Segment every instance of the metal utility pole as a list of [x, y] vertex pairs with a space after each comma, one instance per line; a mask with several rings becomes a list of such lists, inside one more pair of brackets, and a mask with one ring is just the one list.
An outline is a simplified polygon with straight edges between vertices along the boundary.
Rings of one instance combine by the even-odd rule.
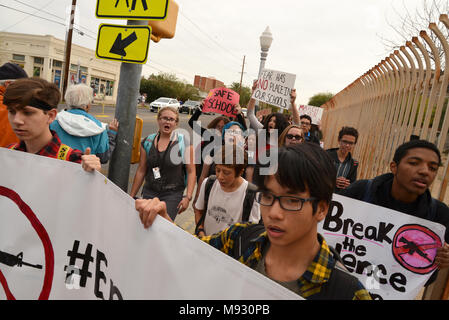
[[65, 93], [67, 89], [68, 77], [70, 67], [71, 49], [72, 43], [73, 27], [75, 15], [76, 1], [77, 0], [72, 0], [71, 14], [70, 17], [69, 28], [66, 39], [65, 56], [64, 68], [63, 81], [63, 86], [62, 99], [64, 99]]
[[[117, 144], [110, 161], [108, 178], [124, 191], [128, 192], [129, 175], [132, 152], [133, 141], [136, 118], [137, 100], [140, 88], [141, 75], [142, 71], [142, 64], [138, 64], [122, 62], [120, 70], [120, 75], [117, 96], [117, 100], [115, 116], [119, 122], [119, 129], [117, 135]], [[127, 25], [148, 25], [148, 21], [142, 20], [128, 20]]]
[[244, 72], [245, 60], [246, 56], [244, 56], [243, 61], [242, 69], [241, 74], [241, 76], [239, 88], [239, 95], [241, 95], [241, 93], [242, 81]]

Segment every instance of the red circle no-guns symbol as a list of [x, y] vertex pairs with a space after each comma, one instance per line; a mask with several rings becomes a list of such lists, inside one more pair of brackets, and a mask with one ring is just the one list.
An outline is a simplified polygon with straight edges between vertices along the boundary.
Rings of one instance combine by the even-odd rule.
[[434, 261], [438, 248], [442, 246], [442, 242], [439, 236], [434, 232], [428, 228], [417, 224], [408, 224], [410, 225], [405, 225], [398, 229], [394, 237], [392, 247], [393, 255], [397, 262], [402, 265], [406, 269], [417, 274], [428, 274], [436, 268]]
[[[45, 273], [43, 286], [38, 300], [47, 300], [49, 297], [52, 285], [54, 270], [54, 253], [50, 239], [44, 227], [31, 209], [21, 198], [17, 193], [10, 189], [2, 186], [0, 186], [0, 195], [10, 199], [14, 202], [29, 221], [41, 240], [44, 248], [45, 258]], [[0, 284], [2, 285], [8, 300], [16, 300], [9, 288], [6, 279], [0, 269]]]

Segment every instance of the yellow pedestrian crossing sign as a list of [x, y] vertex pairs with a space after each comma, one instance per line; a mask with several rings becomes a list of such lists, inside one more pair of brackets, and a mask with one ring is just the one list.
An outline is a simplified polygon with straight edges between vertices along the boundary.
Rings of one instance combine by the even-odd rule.
[[169, 0], [97, 0], [96, 17], [101, 18], [107, 18], [120, 19], [122, 18], [130, 20], [164, 20], [167, 16]]
[[101, 24], [99, 28], [97, 40], [96, 53], [97, 58], [133, 63], [143, 64], [147, 61], [151, 31], [151, 27], [139, 25], [123, 25]]

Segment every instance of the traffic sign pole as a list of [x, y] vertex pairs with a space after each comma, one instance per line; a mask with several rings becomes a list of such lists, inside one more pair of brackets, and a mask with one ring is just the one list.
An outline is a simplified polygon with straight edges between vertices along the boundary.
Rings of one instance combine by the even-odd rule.
[[[117, 96], [117, 100], [115, 116], [119, 122], [119, 127], [116, 147], [111, 157], [109, 168], [108, 178], [124, 191], [128, 192], [129, 177], [135, 124], [136, 120], [137, 104], [137, 100], [140, 89], [140, 85], [142, 69], [142, 65], [140, 64], [122, 62], [120, 70], [120, 75]], [[148, 25], [148, 21], [142, 20], [128, 20], [128, 25]]]

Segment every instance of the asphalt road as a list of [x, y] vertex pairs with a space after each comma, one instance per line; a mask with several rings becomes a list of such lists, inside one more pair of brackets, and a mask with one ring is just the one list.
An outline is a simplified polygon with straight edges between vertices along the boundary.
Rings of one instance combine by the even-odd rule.
[[[157, 132], [158, 128], [157, 123], [157, 114], [152, 112], [149, 109], [139, 108], [137, 110], [137, 115], [143, 120], [142, 139], [150, 134]], [[188, 209], [181, 214], [175, 219], [175, 223], [188, 232], [193, 233], [195, 226], [192, 205], [192, 201]], [[115, 107], [105, 106], [92, 106], [90, 113], [100, 121], [108, 124], [114, 118], [115, 112]], [[188, 121], [191, 116], [184, 113], [180, 115], [179, 128], [185, 129], [191, 133], [192, 131], [189, 126]], [[130, 191], [138, 164], [130, 164], [130, 171], [128, 188], [128, 192]], [[217, 115], [202, 115], [200, 119], [205, 127]], [[102, 165], [102, 172], [106, 177], [108, 174], [108, 164]]]

